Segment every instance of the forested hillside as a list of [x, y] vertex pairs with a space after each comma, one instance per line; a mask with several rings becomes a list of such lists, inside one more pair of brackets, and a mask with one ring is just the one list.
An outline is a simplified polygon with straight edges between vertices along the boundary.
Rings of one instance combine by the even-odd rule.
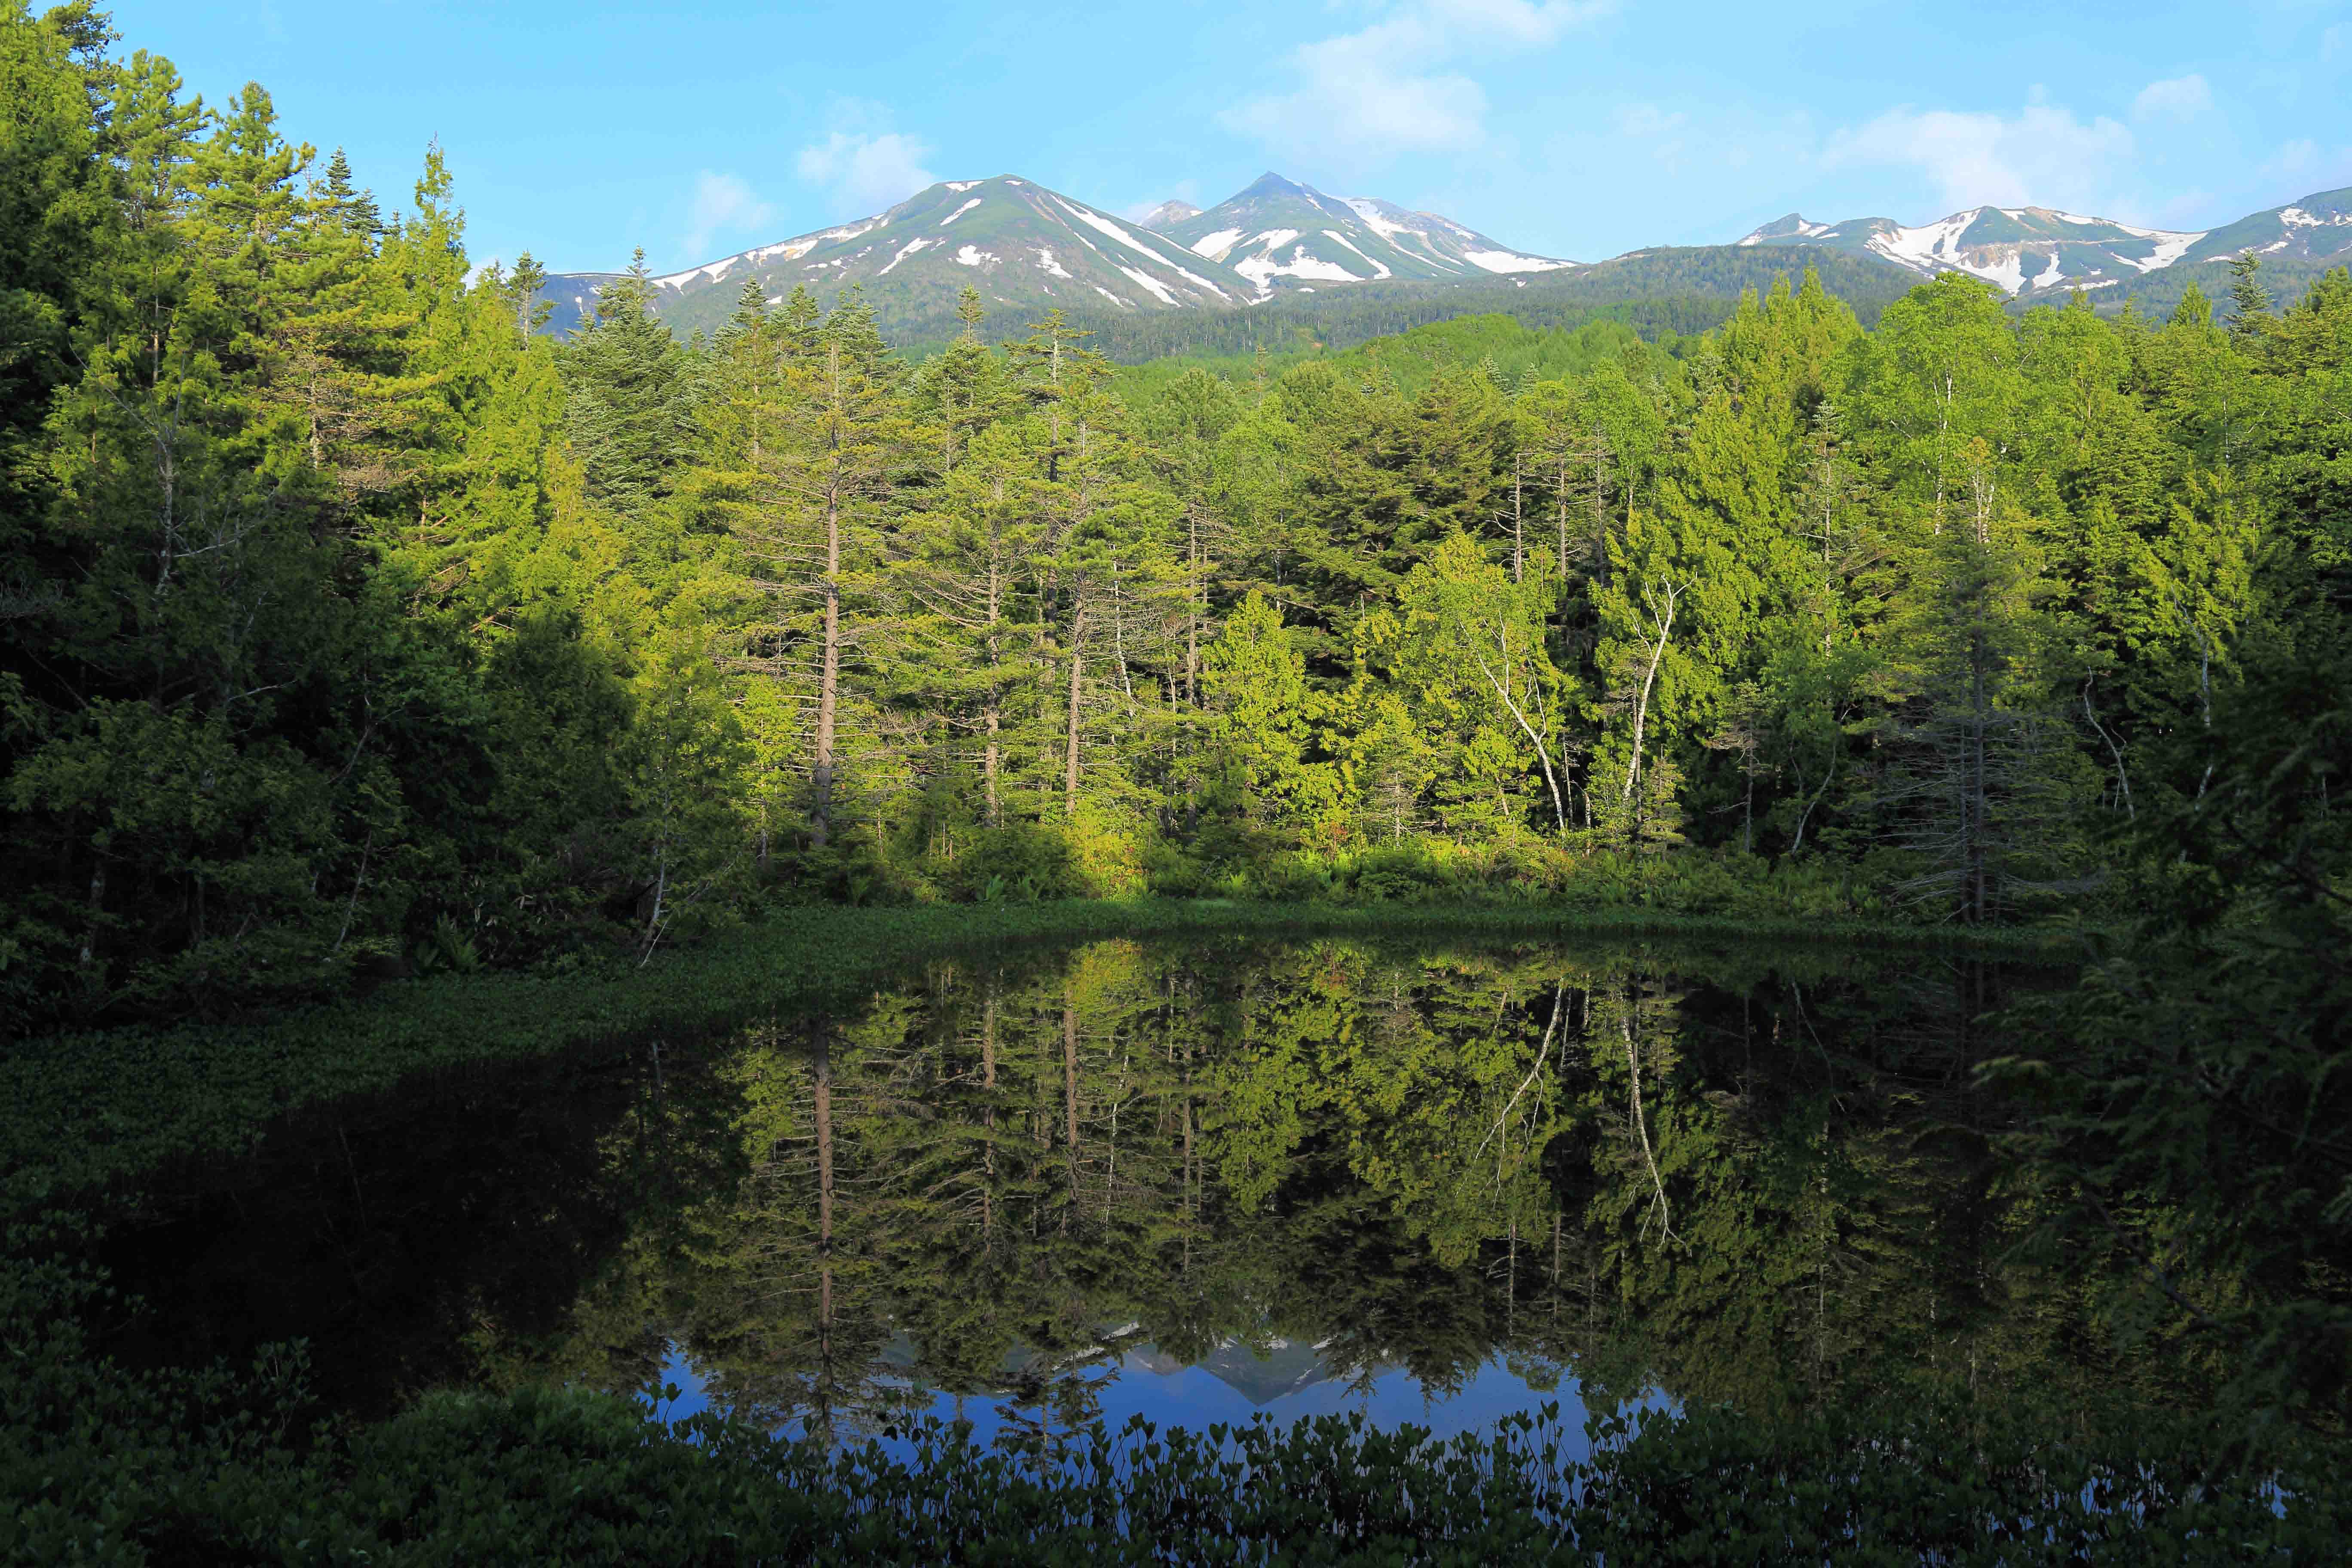
[[373, 970], [633, 957], [772, 900], [986, 900], [1134, 892], [1412, 897], [1455, 887], [1559, 889], [1596, 868], [1769, 858], [1899, 917], [1991, 922], [2098, 905], [2127, 848], [2111, 837], [2221, 788], [2210, 738], [2284, 692], [2328, 694], [2352, 565], [2352, 280], [2341, 268], [2271, 310], [2255, 277], [2226, 331], [2193, 290], [2168, 321], [2101, 317], [2079, 301], [2016, 316], [1987, 284], [1948, 274], [1885, 304], [1870, 331], [1811, 274], [1748, 290], [1719, 327], [1663, 346], [1628, 331], [1550, 361], [1394, 350], [1131, 380], [1060, 315], [998, 320], [968, 295], [960, 336], [919, 364], [894, 353], [861, 298], [746, 292], [721, 331], [685, 342], [648, 312], [643, 276], [618, 279], [570, 342], [532, 333], [533, 268], [469, 273], [459, 210], [436, 152], [397, 216], [352, 185], [341, 157], [287, 141], [260, 87], [205, 107], [159, 58], [116, 58], [89, 12], [0, 13], [0, 999], [10, 1027], [311, 994]]

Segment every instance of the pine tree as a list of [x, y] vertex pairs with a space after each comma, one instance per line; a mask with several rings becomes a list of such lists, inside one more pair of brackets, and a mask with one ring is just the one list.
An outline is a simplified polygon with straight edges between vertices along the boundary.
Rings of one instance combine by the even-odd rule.
[[2272, 313], [2273, 300], [2268, 289], [2260, 282], [2261, 256], [2250, 248], [2231, 259], [2230, 266], [2232, 280], [2230, 293], [2232, 307], [2230, 331], [2232, 341], [2243, 348], [2258, 347], [2277, 323]]
[[585, 472], [590, 499], [636, 522], [647, 521], [675, 488], [678, 469], [691, 453], [693, 436], [687, 353], [652, 311], [649, 277], [640, 251], [627, 271], [600, 291], [595, 311], [567, 348], [562, 362], [570, 395], [571, 435]]

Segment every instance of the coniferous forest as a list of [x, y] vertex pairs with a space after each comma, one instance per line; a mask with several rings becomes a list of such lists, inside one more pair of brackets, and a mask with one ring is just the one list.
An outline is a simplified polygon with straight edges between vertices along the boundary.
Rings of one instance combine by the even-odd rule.
[[1832, 877], [1837, 908], [1971, 923], [2115, 907], [2128, 832], [2210, 792], [2200, 742], [2263, 676], [2342, 644], [2352, 282], [2331, 274], [2299, 300], [2271, 301], [2252, 258], [2232, 300], [2189, 300], [2164, 322], [2073, 307], [2010, 317], [1989, 288], [1945, 278], [1887, 307], [1873, 331], [1808, 279], [1745, 300], [1717, 331], [1658, 347], [1597, 325], [1547, 373], [1446, 354], [1447, 330], [1273, 374], [1123, 374], [1059, 321], [995, 322], [967, 300], [967, 332], [919, 365], [895, 357], [856, 298], [747, 298], [717, 336], [677, 342], [625, 277], [569, 342], [531, 333], [532, 268], [469, 269], [457, 200], [433, 154], [404, 212], [355, 188], [340, 157], [285, 140], [261, 88], [205, 109], [160, 58], [109, 56], [92, 17], [11, 21], [6, 457], [6, 995], [17, 1026], [305, 995], [371, 964], [546, 963], [593, 947], [654, 948], [769, 900], [906, 902], [1143, 893], [1422, 897], [1458, 888], [1557, 889], [1639, 858]]
[[2048, 1176], [2031, 1224], [2147, 1289], [2147, 1331], [2242, 1348], [2223, 1380], [2261, 1420], [2340, 1435], [2352, 1351], [2352, 1159], [2344, 1023], [2352, 941], [2352, 275], [2275, 299], [2249, 253], [2227, 299], [2190, 293], [2162, 320], [2086, 301], [2018, 313], [1990, 285], [1949, 274], [1858, 314], [1809, 272], [1746, 292], [1720, 322], [1451, 321], [1333, 353], [1116, 363], [1078, 324], [992, 314], [967, 290], [959, 337], [923, 358], [897, 353], [857, 294], [746, 292], [723, 329], [681, 339], [657, 318], [641, 264], [565, 339], [538, 330], [535, 264], [475, 266], [437, 147], [404, 203], [359, 188], [342, 155], [291, 138], [259, 85], [212, 105], [81, 4], [0, 20], [0, 1045], [84, 1030], [257, 1019], [408, 977], [475, 970], [564, 977], [647, 972], [805, 907], [1160, 899], [1423, 908], [1468, 902], [2059, 935], [2074, 977], [2011, 1015], [2030, 1042], [1955, 1069], [2032, 1109], [1998, 1133]]

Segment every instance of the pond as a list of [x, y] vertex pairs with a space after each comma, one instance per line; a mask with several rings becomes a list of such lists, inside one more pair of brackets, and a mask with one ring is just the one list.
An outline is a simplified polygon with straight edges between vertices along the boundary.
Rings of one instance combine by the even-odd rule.
[[966, 1419], [994, 1443], [1035, 1448], [1134, 1414], [1185, 1426], [1348, 1411], [1454, 1432], [1556, 1401], [1566, 1414], [1703, 1400], [1773, 1412], [1931, 1383], [2091, 1379], [2067, 1300], [2012, 1259], [2017, 1223], [1993, 1151], [2000, 1113], [1972, 1088], [1972, 1068], [2002, 1047], [1987, 1016], [2042, 975], [1951, 954], [1861, 955], [1828, 948], [1364, 940], [1095, 942], [1088, 946], [940, 960], [833, 1016], [756, 1017], [724, 1037], [663, 1040], [467, 1073], [289, 1119], [247, 1158], [159, 1178], [107, 1232], [103, 1261], [146, 1308], [122, 1319], [111, 1348], [132, 1361], [249, 1360], [267, 1342], [303, 1340], [320, 1400], [362, 1417], [385, 1415], [427, 1389], [559, 1381], [643, 1394], [672, 1415], [708, 1407], [837, 1441], [889, 1432], [911, 1414]]

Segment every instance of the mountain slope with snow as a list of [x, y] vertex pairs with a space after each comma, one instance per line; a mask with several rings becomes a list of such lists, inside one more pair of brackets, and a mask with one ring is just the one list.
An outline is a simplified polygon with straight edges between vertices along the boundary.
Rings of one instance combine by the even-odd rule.
[[[1238, 306], [1251, 292], [1243, 279], [1148, 230], [1016, 176], [940, 183], [879, 215], [759, 247], [652, 280], [657, 312], [677, 331], [711, 330], [731, 315], [747, 279], [756, 279], [772, 303], [803, 284], [826, 304], [845, 287], [860, 286], [879, 317], [895, 322], [950, 314], [966, 285], [976, 288], [988, 310], [1023, 317], [1053, 308], [1142, 312], [1171, 309]], [[599, 286], [612, 275], [572, 274], [551, 277], [540, 294], [568, 316], [590, 284]], [[576, 323], [551, 320], [558, 331]]]
[[2132, 294], [2147, 277], [2177, 268], [2217, 267], [2252, 248], [2290, 278], [2352, 259], [2352, 189], [2315, 195], [2211, 231], [2169, 231], [2038, 207], [1976, 207], [1917, 227], [1877, 216], [1822, 225], [1794, 213], [1758, 228], [1738, 242], [1741, 246], [1811, 247], [1869, 255], [1923, 276], [1958, 271], [1990, 281], [2016, 299], [2042, 298], [2056, 292], [2114, 290], [2116, 297]]
[[1410, 211], [1372, 197], [1338, 198], [1270, 173], [1226, 201], [1160, 230], [1199, 257], [1225, 266], [1246, 279], [1254, 296], [1391, 279], [1453, 281], [1570, 269], [1573, 262], [1524, 254], [1437, 215]]
[[[955, 335], [957, 298], [968, 284], [980, 293], [992, 336], [1012, 334], [1054, 307], [1139, 352], [1141, 343], [1255, 340], [1268, 311], [1321, 321], [1373, 312], [1385, 320], [1435, 321], [1468, 311], [1541, 311], [1572, 299], [1592, 308], [1634, 302], [1673, 306], [1677, 319], [1804, 264], [1791, 250], [1834, 253], [1842, 292], [1867, 316], [1917, 279], [1957, 270], [1997, 284], [2021, 308], [2079, 289], [2113, 307], [2131, 299], [2147, 314], [2168, 313], [2192, 282], [2218, 299], [2227, 289], [2227, 262], [2250, 248], [2263, 259], [2263, 280], [2283, 300], [2328, 267], [2352, 262], [2352, 189], [2315, 194], [2209, 231], [2162, 230], [2040, 207], [1977, 207], [1916, 227], [1878, 216], [1825, 225], [1791, 213], [1729, 246], [1639, 250], [1591, 266], [1518, 251], [1448, 219], [1368, 197], [1336, 197], [1271, 174], [1206, 212], [1170, 200], [1137, 224], [1015, 176], [940, 183], [881, 214], [761, 247], [653, 280], [656, 310], [681, 335], [721, 326], [751, 278], [772, 301], [803, 284], [828, 306], [845, 286], [861, 287], [887, 337], [919, 352]], [[573, 331], [616, 273], [552, 274], [539, 292], [556, 334]]]

